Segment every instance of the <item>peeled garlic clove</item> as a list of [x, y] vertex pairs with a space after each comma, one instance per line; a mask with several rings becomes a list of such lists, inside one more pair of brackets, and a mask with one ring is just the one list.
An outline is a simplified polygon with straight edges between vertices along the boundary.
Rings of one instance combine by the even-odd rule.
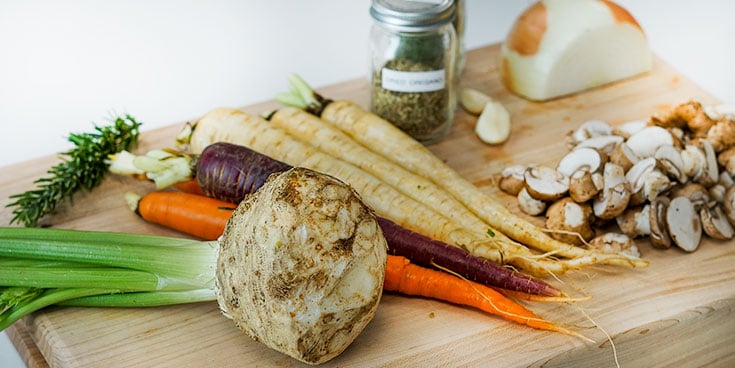
[[463, 108], [472, 114], [476, 115], [480, 115], [485, 107], [487, 103], [492, 102], [492, 98], [485, 94], [477, 90], [470, 88], [464, 88], [460, 93], [460, 102]]
[[489, 144], [499, 144], [504, 142], [509, 138], [511, 127], [510, 115], [507, 109], [503, 105], [498, 102], [487, 102], [479, 117], [475, 127], [475, 132], [482, 141]]

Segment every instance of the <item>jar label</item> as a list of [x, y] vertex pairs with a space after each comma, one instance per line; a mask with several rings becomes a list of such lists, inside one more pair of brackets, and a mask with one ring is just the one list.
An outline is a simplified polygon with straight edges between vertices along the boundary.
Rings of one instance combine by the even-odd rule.
[[445, 73], [444, 69], [430, 71], [412, 72], [395, 70], [384, 68], [382, 71], [381, 82], [382, 88], [388, 90], [398, 92], [429, 92], [441, 90], [445, 88]]

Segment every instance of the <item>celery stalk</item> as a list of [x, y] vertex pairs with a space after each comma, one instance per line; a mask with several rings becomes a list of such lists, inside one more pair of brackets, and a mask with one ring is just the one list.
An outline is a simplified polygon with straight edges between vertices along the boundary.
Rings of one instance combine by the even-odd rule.
[[215, 300], [214, 285], [217, 251], [217, 243], [148, 235], [93, 231], [28, 228], [0, 227], [0, 331], [23, 316], [50, 305], [125, 307], [170, 305]]

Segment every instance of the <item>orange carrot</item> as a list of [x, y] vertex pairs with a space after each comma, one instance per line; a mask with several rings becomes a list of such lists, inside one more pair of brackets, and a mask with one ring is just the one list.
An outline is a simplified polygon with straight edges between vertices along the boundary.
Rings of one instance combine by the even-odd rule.
[[132, 194], [127, 194], [130, 207], [145, 220], [207, 240], [216, 240], [223, 232], [226, 224], [236, 206], [233, 204], [208, 197], [184, 192], [163, 191], [149, 193], [142, 197]]
[[191, 179], [186, 181], [185, 181], [174, 184], [174, 187], [179, 190], [188, 193], [200, 195], [205, 195], [199, 184], [197, 179]]
[[413, 264], [405, 257], [388, 255], [383, 290], [396, 292], [406, 295], [427, 297], [460, 305], [472, 307], [538, 329], [558, 332], [581, 337], [578, 333], [571, 331], [547, 321], [536, 315], [521, 305], [507, 298], [492, 288], [447, 273], [418, 266]]

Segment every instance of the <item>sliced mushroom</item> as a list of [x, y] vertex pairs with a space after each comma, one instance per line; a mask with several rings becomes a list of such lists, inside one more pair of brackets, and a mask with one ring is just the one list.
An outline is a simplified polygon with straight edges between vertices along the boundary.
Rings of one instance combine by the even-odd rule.
[[674, 243], [684, 251], [691, 252], [695, 251], [698, 247], [700, 243], [702, 234], [702, 228], [699, 215], [691, 201], [685, 197], [677, 197], [671, 200], [666, 213], [666, 222], [668, 231]]
[[622, 214], [625, 209], [628, 205], [631, 195], [630, 185], [625, 178], [625, 174], [622, 167], [608, 162], [604, 167], [604, 186], [601, 194], [593, 200], [593, 212], [595, 216], [601, 219], [606, 220], [612, 219]]
[[534, 198], [530, 195], [525, 187], [517, 194], [517, 199], [519, 204], [519, 208], [525, 213], [532, 216], [536, 216], [541, 214], [545, 211], [546, 207], [546, 202]]
[[706, 105], [702, 107], [704, 111], [710, 119], [714, 120], [727, 119], [731, 120], [735, 120], [735, 103], [726, 103], [728, 104]]
[[735, 226], [735, 186], [730, 186], [726, 191], [723, 201], [723, 209], [726, 216], [731, 225]]
[[662, 249], [666, 249], [671, 248], [672, 240], [669, 234], [666, 222], [666, 214], [671, 200], [667, 197], [659, 197], [650, 203], [649, 216], [649, 230], [650, 228], [649, 238], [652, 246]]
[[613, 134], [624, 137], [626, 139], [643, 129], [647, 126], [647, 121], [643, 120], [635, 120], [633, 121], [629, 121], [619, 125], [613, 128]]
[[632, 196], [630, 205], [638, 205], [644, 203], [646, 199], [646, 196], [643, 189], [646, 181], [646, 176], [651, 172], [655, 170], [657, 163], [655, 158], [650, 157], [639, 161], [629, 169], [625, 175], [625, 179], [630, 183], [631, 196]]
[[681, 154], [683, 164], [684, 172], [686, 176], [695, 180], [701, 176], [705, 172], [706, 159], [704, 151], [695, 145], [687, 144]]
[[717, 183], [719, 176], [719, 168], [717, 162], [716, 154], [712, 145], [708, 140], [699, 140], [705, 155], [705, 162], [703, 174], [693, 180], [700, 183], [706, 187], [709, 187]]
[[718, 183], [726, 188], [728, 188], [733, 185], [735, 184], [735, 181], [731, 175], [725, 171], [721, 171], [718, 179]]
[[632, 207], [627, 208], [620, 216], [616, 217], [616, 221], [621, 231], [629, 237], [634, 238], [648, 235], [651, 233], [650, 220], [650, 205], [646, 204], [647, 205], [630, 208]]
[[555, 202], [549, 206], [546, 212], [546, 228], [551, 230], [550, 235], [554, 238], [571, 244], [580, 245], [583, 241], [588, 241], [596, 234], [591, 225], [592, 209], [588, 204], [578, 203], [574, 201], [569, 197], [565, 197]]
[[684, 174], [684, 164], [680, 150], [672, 146], [665, 145], [658, 148], [654, 154], [654, 158], [656, 158], [658, 164], [667, 175], [675, 179], [680, 183], [684, 183], [688, 181], [688, 177]]
[[723, 151], [735, 145], [735, 120], [721, 119], [713, 126], [708, 130], [705, 139], [712, 143], [713, 149], [717, 152]]
[[642, 158], [652, 157], [657, 149], [661, 146], [666, 145], [674, 146], [674, 138], [668, 130], [658, 126], [648, 126], [630, 137], [626, 142], [637, 157]]
[[602, 136], [596, 136], [585, 140], [578, 143], [573, 149], [588, 148], [593, 148], [598, 150], [606, 154], [610, 154], [618, 143], [622, 142], [624, 139], [623, 137], [614, 135], [606, 135]]
[[660, 114], [654, 115], [651, 119], [651, 123], [659, 126], [668, 127], [672, 127], [687, 128], [693, 132], [695, 136], [703, 136], [714, 123], [705, 113], [701, 103], [694, 101], [689, 101], [678, 105], [667, 111]]
[[712, 201], [717, 203], [721, 203], [725, 200], [726, 187], [718, 183], [712, 186], [708, 189], [708, 192]]
[[609, 232], [596, 237], [589, 242], [589, 248], [605, 253], [608, 253], [626, 255], [632, 257], [640, 257], [640, 253], [633, 239], [626, 235], [621, 233]]
[[572, 199], [573, 200], [580, 203], [586, 202], [595, 197], [603, 187], [603, 181], [601, 173], [592, 173], [586, 168], [581, 168], [574, 172], [569, 179], [569, 194]]
[[542, 166], [536, 166], [527, 169], [524, 173], [524, 177], [525, 187], [530, 195], [536, 199], [544, 201], [554, 201], [566, 195], [568, 191], [569, 179], [551, 167]]
[[716, 202], [712, 202], [700, 209], [700, 216], [704, 232], [709, 236], [715, 239], [724, 240], [732, 239], [735, 232], [732, 225], [728, 221], [720, 205]]
[[710, 201], [710, 197], [709, 192], [704, 186], [698, 183], [690, 182], [684, 185], [673, 188], [671, 192], [671, 197], [673, 198], [681, 196], [686, 197], [692, 202], [695, 207], [698, 211], [703, 205]]
[[728, 149], [719, 153], [718, 158], [718, 162], [726, 171], [726, 172], [732, 176], [735, 176], [735, 146]]
[[575, 149], [566, 154], [559, 162], [556, 169], [560, 173], [568, 177], [569, 177], [576, 171], [581, 168], [586, 167], [591, 172], [596, 172], [604, 165], [606, 156], [599, 151], [593, 148], [584, 147], [584, 148]]
[[639, 158], [635, 154], [625, 142], [619, 142], [615, 147], [609, 156], [609, 161], [618, 165], [622, 167], [627, 172], [633, 165], [639, 161]]
[[575, 144], [579, 143], [593, 137], [611, 135], [613, 131], [613, 127], [605, 121], [599, 120], [588, 120], [580, 125], [577, 129], [570, 134], [571, 141]]
[[524, 174], [527, 168], [522, 165], [512, 165], [503, 169], [500, 180], [498, 185], [501, 190], [511, 195], [517, 195], [524, 186]]
[[646, 174], [643, 179], [643, 195], [648, 202], [652, 201], [660, 195], [666, 192], [673, 186], [671, 181], [667, 176], [659, 170], [655, 169]]

